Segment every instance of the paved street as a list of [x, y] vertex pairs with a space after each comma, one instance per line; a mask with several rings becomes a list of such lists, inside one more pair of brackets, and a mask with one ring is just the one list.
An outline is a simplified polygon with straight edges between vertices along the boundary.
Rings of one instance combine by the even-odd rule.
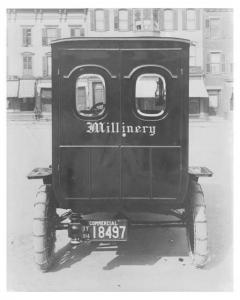
[[[96, 244], [73, 247], [68, 243], [66, 233], [60, 232], [58, 236], [56, 261], [51, 272], [43, 274], [38, 271], [33, 262], [33, 250], [31, 236], [34, 198], [41, 181], [36, 180], [28, 181], [26, 175], [35, 167], [48, 166], [51, 162], [51, 121], [8, 121], [8, 289], [16, 291], [228, 291], [232, 289], [232, 157], [231, 149], [232, 145], [232, 130], [230, 121], [218, 119], [212, 119], [207, 122], [191, 121], [190, 126], [190, 165], [200, 165], [209, 167], [214, 173], [214, 177], [200, 180], [206, 198], [209, 230], [209, 246], [212, 259], [204, 270], [193, 269], [188, 253], [185, 229], [137, 229], [130, 231], [129, 242], [105, 248]], [[148, 215], [148, 218], [157, 219], [155, 215]]]

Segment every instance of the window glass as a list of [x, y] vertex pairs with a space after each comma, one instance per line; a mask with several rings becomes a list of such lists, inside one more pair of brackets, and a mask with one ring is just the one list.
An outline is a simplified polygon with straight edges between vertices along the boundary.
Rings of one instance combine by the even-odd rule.
[[105, 25], [104, 10], [102, 9], [100, 10], [95, 10], [95, 16], [96, 30], [99, 31], [104, 31], [105, 29]]
[[119, 30], [127, 31], [129, 26], [127, 25], [129, 25], [128, 22], [128, 11], [126, 10], [119, 10]]
[[194, 9], [187, 9], [187, 29], [191, 30], [195, 30], [196, 28], [196, 10]]
[[166, 108], [166, 85], [165, 81], [163, 77], [157, 74], [143, 74], [138, 77], [136, 81], [135, 98], [135, 103], [137, 111], [140, 115], [145, 116], [150, 116], [154, 117], [159, 116], [163, 114]]
[[94, 117], [100, 115], [105, 111], [106, 99], [105, 82], [102, 76], [94, 74], [85, 74], [78, 77], [76, 84], [76, 106], [77, 112], [81, 115], [85, 116]]
[[164, 12], [164, 29], [167, 30], [173, 30], [173, 10], [171, 9], [165, 9]]

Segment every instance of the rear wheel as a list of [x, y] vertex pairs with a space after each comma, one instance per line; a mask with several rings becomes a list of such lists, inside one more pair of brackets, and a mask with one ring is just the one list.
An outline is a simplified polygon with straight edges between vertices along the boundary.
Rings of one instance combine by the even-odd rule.
[[204, 267], [208, 260], [209, 255], [208, 250], [208, 239], [207, 228], [206, 207], [204, 197], [200, 184], [195, 181], [191, 179], [190, 183], [189, 194], [189, 198], [187, 212], [188, 210], [187, 227], [187, 232], [190, 251], [190, 255], [191, 255], [194, 266], [200, 268]]
[[51, 185], [47, 184], [42, 186], [41, 186], [36, 196], [36, 200], [34, 206], [33, 232], [33, 241], [35, 262], [39, 267], [44, 272], [48, 271], [53, 262], [56, 237], [55, 222], [56, 224], [56, 208]]

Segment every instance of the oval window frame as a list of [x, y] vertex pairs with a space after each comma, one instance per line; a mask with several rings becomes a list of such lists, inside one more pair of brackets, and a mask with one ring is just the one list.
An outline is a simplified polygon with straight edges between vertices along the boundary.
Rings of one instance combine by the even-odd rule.
[[[158, 73], [145, 70], [144, 73], [142, 69], [142, 72], [139, 74], [135, 74], [134, 83], [134, 107], [137, 115], [141, 118], [143, 118], [153, 120], [157, 119], [160, 117], [164, 116], [165, 112], [166, 114], [167, 104], [167, 85], [166, 80], [163, 75]], [[137, 81], [142, 77], [147, 75], [150, 76], [156, 76], [162, 80], [164, 88], [165, 94], [165, 105], [164, 109], [157, 113], [150, 114], [141, 112], [142, 111], [138, 108], [137, 107], [136, 97]]]
[[[100, 72], [94, 72], [95, 70], [90, 71], [89, 69], [87, 72], [82, 72], [76, 76], [75, 81], [75, 94], [74, 92], [75, 98], [74, 96], [75, 102], [75, 110], [78, 116], [79, 117], [90, 120], [93, 119], [97, 119], [101, 118], [106, 114], [107, 98], [107, 89], [106, 80], [103, 75], [104, 74], [100, 74]], [[105, 105], [104, 109], [99, 114], [95, 115], [85, 114], [80, 112], [77, 108], [77, 100], [76, 102], [77, 96], [77, 83], [81, 76], [87, 76], [87, 75], [91, 76], [95, 76], [98, 77], [101, 81], [104, 87], [104, 91], [105, 101], [104, 105]]]

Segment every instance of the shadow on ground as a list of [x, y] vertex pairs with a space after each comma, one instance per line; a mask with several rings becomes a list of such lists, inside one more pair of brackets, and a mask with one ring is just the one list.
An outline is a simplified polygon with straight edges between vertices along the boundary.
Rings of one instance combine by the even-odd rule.
[[187, 242], [185, 229], [165, 229], [154, 228], [152, 229], [133, 229], [129, 230], [128, 242], [96, 243], [81, 244], [77, 246], [72, 246], [70, 243], [60, 249], [56, 254], [56, 259], [51, 271], [55, 272], [65, 268], [69, 268], [94, 252], [102, 252], [111, 251], [116, 254], [114, 258], [107, 263], [103, 268], [105, 270], [110, 270], [123, 265], [153, 265], [163, 258], [166, 262], [169, 257], [179, 257], [179, 261], [184, 263], [184, 257], [188, 256]]

